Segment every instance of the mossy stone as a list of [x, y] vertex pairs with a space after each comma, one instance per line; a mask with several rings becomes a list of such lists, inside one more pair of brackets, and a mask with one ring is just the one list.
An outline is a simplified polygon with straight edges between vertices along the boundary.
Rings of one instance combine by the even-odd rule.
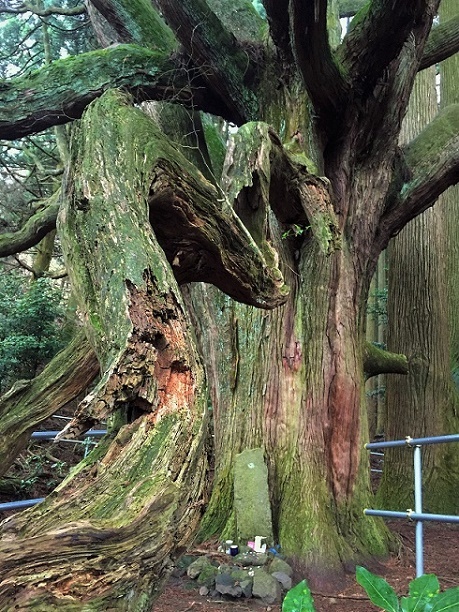
[[265, 537], [268, 545], [273, 543], [272, 519], [268, 485], [268, 471], [264, 461], [263, 448], [247, 449], [236, 456], [234, 467], [234, 502], [237, 536], [238, 542], [245, 543], [258, 535]]

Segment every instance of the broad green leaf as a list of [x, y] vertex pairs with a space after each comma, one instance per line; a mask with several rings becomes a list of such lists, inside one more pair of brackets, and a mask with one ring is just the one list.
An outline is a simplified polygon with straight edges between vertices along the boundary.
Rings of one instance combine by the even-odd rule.
[[427, 599], [419, 599], [415, 597], [411, 597], [407, 598], [403, 596], [400, 601], [400, 608], [401, 612], [431, 612], [432, 608], [432, 601]]
[[282, 612], [315, 612], [315, 610], [312, 596], [305, 580], [303, 580], [287, 592], [282, 605]]
[[440, 592], [440, 586], [439, 582], [437, 578], [434, 574], [425, 574], [411, 581], [409, 587], [409, 593], [411, 597], [421, 598], [432, 597]]
[[364, 568], [359, 566], [356, 570], [356, 578], [358, 583], [364, 588], [372, 602], [373, 603], [388, 612], [399, 612], [399, 604], [397, 596], [395, 592], [389, 584], [383, 579], [373, 574]]
[[438, 594], [431, 600], [433, 605], [432, 604], [431, 612], [442, 612], [446, 611], [451, 612], [459, 612], [459, 587], [453, 587], [443, 592]]
[[440, 592], [440, 586], [437, 577], [432, 574], [426, 574], [419, 577], [410, 582], [409, 589], [410, 597], [401, 599], [400, 604], [402, 612], [430, 612], [432, 608], [432, 603], [434, 596]]

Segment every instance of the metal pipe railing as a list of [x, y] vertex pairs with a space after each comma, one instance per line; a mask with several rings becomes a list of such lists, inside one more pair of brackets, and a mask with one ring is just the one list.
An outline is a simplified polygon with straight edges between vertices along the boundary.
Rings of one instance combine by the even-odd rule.
[[[59, 430], [49, 430], [47, 431], [36, 431], [31, 434], [31, 439], [47, 440], [51, 440], [53, 439], [62, 432]], [[107, 433], [107, 430], [90, 430], [81, 435], [87, 437], [101, 437]], [[71, 441], [76, 442], [76, 439]]]
[[20, 500], [20, 501], [0, 503], [0, 512], [10, 510], [17, 509], [21, 509], [33, 506], [45, 500], [45, 498], [34, 498], [36, 499]]
[[364, 514], [370, 516], [376, 516], [386, 518], [409, 519], [423, 522], [436, 522], [459, 523], [459, 516], [425, 513], [418, 513], [409, 509], [405, 511], [393, 511], [373, 509], [365, 509]]
[[423, 545], [423, 525], [424, 521], [430, 521], [459, 523], [459, 516], [438, 514], [423, 513], [422, 484], [422, 462], [421, 447], [425, 445], [456, 442], [459, 442], [459, 434], [432, 437], [414, 438], [407, 436], [404, 440], [370, 443], [365, 444], [365, 449], [370, 450], [388, 448], [401, 447], [405, 446], [413, 449], [414, 485], [414, 499], [415, 511], [407, 510], [403, 512], [385, 510], [369, 509], [364, 510], [364, 515], [378, 516], [384, 518], [407, 518], [416, 521], [415, 536], [416, 577], [422, 576], [424, 572]]
[[365, 449], [370, 450], [386, 448], [400, 447], [404, 446], [411, 447], [431, 444], [435, 444], [455, 442], [459, 442], [459, 434], [454, 434], [450, 435], [445, 435], [432, 437], [412, 438], [408, 436], [403, 440], [390, 441], [369, 443], [365, 444]]
[[[33, 498], [35, 499], [22, 500], [11, 502], [0, 503], [0, 512], [5, 511], [30, 507], [44, 501], [45, 498]], [[55, 431], [51, 430], [45, 431], [36, 431], [32, 433], [30, 437], [37, 440], [52, 440], [60, 433], [59, 429]], [[107, 430], [90, 430], [82, 434], [85, 438], [100, 437], [104, 436], [107, 432]], [[87, 443], [88, 441], [60, 439], [59, 442]]]

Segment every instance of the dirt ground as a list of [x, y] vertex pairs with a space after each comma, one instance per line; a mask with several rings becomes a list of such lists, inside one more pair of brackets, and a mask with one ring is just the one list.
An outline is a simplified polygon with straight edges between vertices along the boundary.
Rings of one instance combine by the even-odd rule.
[[[171, 578], [162, 594], [153, 607], [154, 612], [280, 612], [281, 606], [272, 605], [268, 606], [255, 599], [244, 599], [229, 601], [222, 598], [214, 599], [200, 595], [195, 583], [186, 579]], [[424, 573], [434, 573], [438, 576], [442, 589], [459, 585], [459, 525], [427, 523], [424, 526]], [[400, 595], [407, 595], [409, 582], [415, 578], [415, 550], [414, 523], [391, 521], [390, 528], [400, 535], [402, 545], [398, 556], [394, 556], [381, 563], [376, 572], [387, 580]], [[314, 600], [317, 612], [375, 612], [380, 609], [372, 605], [362, 588], [355, 581], [354, 574], [348, 574], [340, 589], [332, 593], [323, 593], [313, 592]], [[451, 612], [459, 612], [459, 605], [457, 610]]]

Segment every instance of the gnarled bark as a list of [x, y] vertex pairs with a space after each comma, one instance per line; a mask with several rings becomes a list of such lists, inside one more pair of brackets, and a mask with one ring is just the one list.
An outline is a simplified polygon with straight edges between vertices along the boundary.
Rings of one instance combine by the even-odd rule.
[[[167, 142], [148, 117], [128, 104], [124, 96], [111, 91], [90, 108], [73, 140], [73, 163], [63, 189], [65, 197], [58, 224], [69, 274], [103, 372], [100, 382], [83, 401], [65, 435], [80, 433], [103, 416], [116, 414], [118, 426], [43, 504], [6, 522], [1, 543], [2, 570], [0, 600], [31, 609], [77, 609], [83, 605], [97, 609], [148, 610], [170, 562], [169, 556], [187, 544], [197, 528], [205, 491], [206, 462], [203, 447], [206, 434], [207, 395], [204, 374], [189, 331], [189, 323], [173, 273], [151, 227], [160, 216], [163, 228], [168, 207], [188, 204], [185, 189], [180, 197], [179, 177], [201, 190], [200, 197], [194, 192], [194, 225], [197, 241], [205, 237], [213, 218], [219, 218], [221, 232], [227, 237], [238, 230], [238, 241], [225, 249], [235, 267], [249, 256], [254, 265], [231, 280], [235, 288], [246, 286], [253, 301], [267, 306], [285, 298], [274, 267], [267, 265], [247, 230], [243, 232], [231, 209], [204, 217], [204, 206], [216, 206], [217, 191]], [[164, 169], [176, 169], [174, 194], [162, 178]], [[176, 225], [177, 237], [181, 235], [182, 229]]]

